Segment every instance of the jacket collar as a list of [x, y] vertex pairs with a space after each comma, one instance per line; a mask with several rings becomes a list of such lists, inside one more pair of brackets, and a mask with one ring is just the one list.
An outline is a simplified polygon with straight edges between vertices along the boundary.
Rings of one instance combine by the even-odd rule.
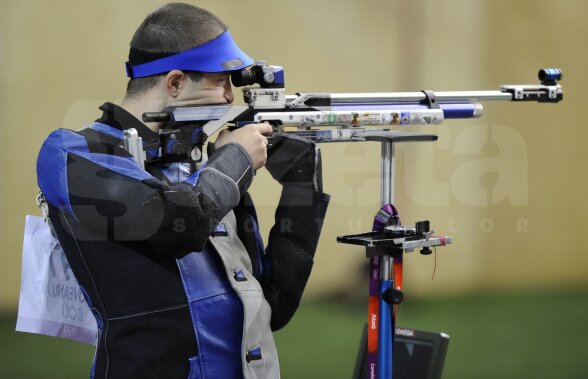
[[159, 143], [159, 134], [153, 131], [130, 113], [123, 108], [115, 104], [108, 102], [106, 102], [98, 108], [103, 111], [102, 116], [95, 121], [107, 125], [120, 130], [125, 130], [133, 128], [137, 130], [138, 134], [142, 139], [145, 144]]

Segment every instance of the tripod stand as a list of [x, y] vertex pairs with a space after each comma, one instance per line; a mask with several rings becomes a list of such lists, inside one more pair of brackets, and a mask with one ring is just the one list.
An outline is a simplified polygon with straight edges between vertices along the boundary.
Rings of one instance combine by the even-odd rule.
[[[381, 210], [390, 213], [389, 219], [377, 228], [375, 222], [373, 231], [369, 233], [337, 237], [339, 242], [365, 246], [367, 255], [370, 259], [370, 297], [368, 303], [368, 314], [367, 341], [362, 343], [365, 347], [366, 374], [369, 379], [391, 379], [393, 375], [393, 352], [395, 332], [395, 313], [392, 309], [403, 301], [402, 284], [402, 259], [404, 253], [421, 247], [421, 253], [426, 255], [431, 253], [430, 247], [445, 245], [452, 242], [452, 237], [436, 236], [429, 229], [429, 221], [417, 222], [414, 228], [402, 227], [394, 205], [394, 144], [398, 142], [423, 141], [433, 141], [437, 139], [435, 135], [392, 132], [373, 134], [367, 133], [362, 135], [366, 141], [381, 141]], [[488, 100], [531, 101], [555, 103], [561, 101], [563, 94], [557, 82], [563, 77], [559, 69], [543, 69], [538, 72], [541, 85], [507, 85], [501, 87], [501, 91], [443, 92], [422, 91], [420, 94], [408, 93], [354, 96], [350, 95], [331, 95], [331, 104], [380, 104], [384, 103], [405, 105], [416, 101], [432, 110], [443, 109], [443, 116], [447, 118], [467, 118], [480, 116], [482, 108], [478, 101]], [[355, 378], [362, 379], [362, 369], [356, 370]], [[473, 106], [473, 112], [468, 108], [468, 104]]]
[[368, 304], [368, 317], [367, 338], [361, 342], [360, 352], [365, 351], [365, 359], [358, 359], [360, 368], [356, 368], [354, 378], [362, 379], [362, 363], [366, 361], [367, 371], [367, 378], [388, 379], [392, 378], [393, 362], [393, 351], [395, 335], [395, 307], [403, 301], [402, 284], [402, 257], [405, 251], [412, 251], [416, 248], [421, 248], [421, 254], [429, 255], [431, 246], [442, 246], [453, 242], [451, 237], [433, 235], [428, 221], [418, 221], [414, 227], [401, 226], [397, 211], [393, 206], [394, 200], [394, 162], [395, 142], [435, 141], [437, 136], [430, 134], [388, 132], [369, 135], [365, 135], [366, 141], [381, 141], [381, 197], [382, 211], [388, 215], [386, 220], [380, 220], [383, 224], [378, 226], [374, 222], [374, 228], [372, 232], [337, 237], [338, 242], [365, 246], [367, 255], [370, 259], [370, 298]]

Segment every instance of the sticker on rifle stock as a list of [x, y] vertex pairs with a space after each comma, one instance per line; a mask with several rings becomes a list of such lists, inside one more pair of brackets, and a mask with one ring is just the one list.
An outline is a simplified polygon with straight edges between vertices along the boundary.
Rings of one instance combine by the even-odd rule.
[[354, 115], [347, 113], [344, 113], [340, 114], [335, 114], [336, 119], [335, 124], [338, 125], [346, 125], [353, 124], [355, 117]]
[[382, 123], [382, 116], [380, 112], [364, 112], [362, 116], [361, 123], [364, 125], [378, 125]]
[[352, 117], [353, 119], [351, 123], [354, 126], [359, 126], [361, 125], [361, 121], [358, 113], [352, 112]]
[[401, 118], [398, 112], [393, 112], [392, 114], [391, 112], [392, 120], [392, 124], [400, 124]]
[[422, 114], [419, 112], [410, 112], [409, 115], [409, 124], [423, 124], [424, 122]]
[[382, 116], [382, 123], [385, 124], [400, 124], [400, 116], [398, 112], [393, 112], [389, 113], [383, 113]]
[[328, 124], [331, 125], [335, 125], [335, 124], [337, 120], [337, 115], [333, 113], [329, 113], [328, 116]]

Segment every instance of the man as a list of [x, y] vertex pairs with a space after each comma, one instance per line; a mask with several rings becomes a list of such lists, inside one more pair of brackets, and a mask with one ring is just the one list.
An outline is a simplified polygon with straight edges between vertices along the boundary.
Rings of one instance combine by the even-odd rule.
[[[200, 168], [189, 162], [151, 164], [144, 171], [123, 147], [123, 130], [136, 128], [146, 147], [159, 143], [158, 131], [167, 125], [140, 122], [142, 113], [185, 104], [226, 104], [234, 101], [229, 80], [231, 71], [240, 70], [254, 62], [235, 45], [225, 25], [211, 13], [191, 5], [175, 3], [158, 8], [143, 21], [132, 39], [127, 72], [130, 77], [126, 97], [119, 106], [107, 102], [100, 107], [104, 114], [94, 123], [81, 131], [55, 130], [41, 148], [37, 167], [39, 185], [48, 202], [50, 220], [99, 327], [98, 343], [91, 378], [279, 378], [279, 366], [271, 331], [283, 327], [296, 311], [310, 271], [329, 197], [321, 191], [319, 148], [309, 141], [282, 137], [267, 156], [267, 134], [272, 132], [268, 124], [248, 125], [231, 132], [221, 133], [206, 164]], [[265, 165], [284, 187], [265, 251], [257, 229], [255, 211], [247, 191], [256, 170]]]

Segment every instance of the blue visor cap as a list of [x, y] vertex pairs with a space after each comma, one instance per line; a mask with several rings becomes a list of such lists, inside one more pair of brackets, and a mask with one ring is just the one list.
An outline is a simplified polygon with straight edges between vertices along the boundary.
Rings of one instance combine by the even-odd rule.
[[199, 46], [170, 56], [158, 59], [145, 63], [133, 66], [127, 65], [127, 76], [131, 78], [138, 78], [150, 76], [171, 71], [175, 69], [179, 70], [207, 72], [222, 72], [239, 70], [251, 65], [255, 62], [238, 47], [227, 30], [216, 38]]

